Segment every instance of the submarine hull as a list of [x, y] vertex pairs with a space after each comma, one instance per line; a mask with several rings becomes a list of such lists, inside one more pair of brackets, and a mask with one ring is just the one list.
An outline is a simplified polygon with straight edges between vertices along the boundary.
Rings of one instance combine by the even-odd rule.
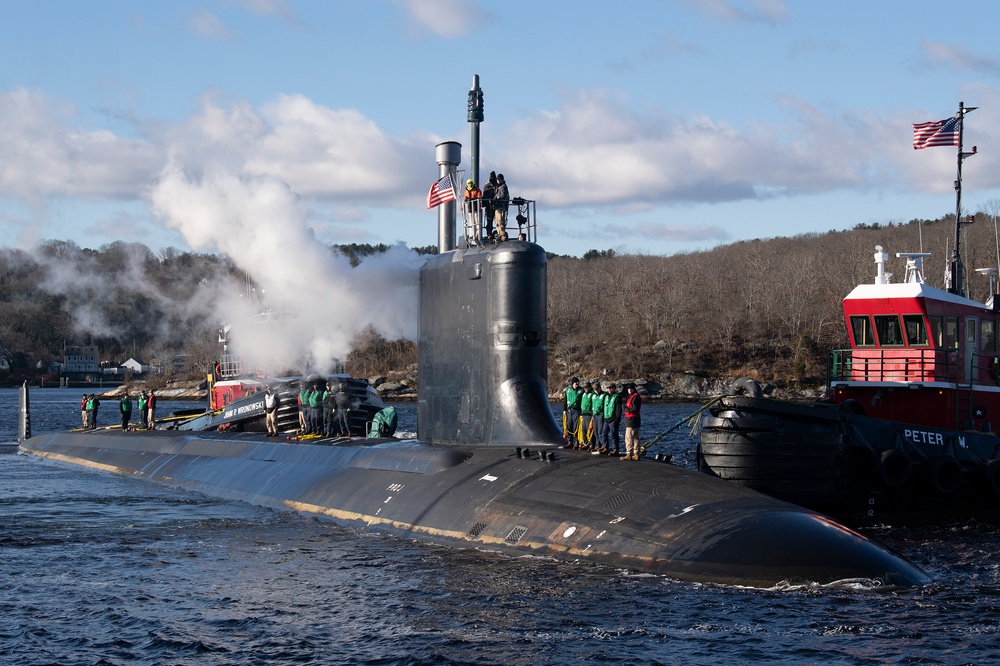
[[221, 498], [321, 516], [343, 525], [383, 530], [396, 535], [452, 545], [590, 561], [664, 575], [683, 580], [764, 587], [787, 583], [831, 583], [855, 578], [898, 585], [925, 585], [927, 576], [900, 557], [826, 517], [696, 472], [653, 461], [626, 462], [569, 451], [520, 454], [512, 448], [491, 446], [440, 446], [413, 440], [361, 440], [335, 445], [276, 443], [254, 434], [229, 435], [172, 431], [133, 433], [91, 431], [37, 435], [21, 444], [22, 449], [37, 456], [136, 477]]

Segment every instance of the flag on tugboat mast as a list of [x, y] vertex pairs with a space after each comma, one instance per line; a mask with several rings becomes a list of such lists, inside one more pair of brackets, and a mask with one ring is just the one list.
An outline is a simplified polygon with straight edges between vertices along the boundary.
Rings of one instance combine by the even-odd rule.
[[427, 208], [430, 209], [448, 201], [454, 201], [456, 197], [454, 190], [452, 176], [449, 174], [441, 178], [435, 183], [431, 187], [427, 197]]
[[914, 137], [912, 146], [916, 150], [938, 146], [959, 146], [960, 118], [949, 118], [943, 120], [913, 124]]

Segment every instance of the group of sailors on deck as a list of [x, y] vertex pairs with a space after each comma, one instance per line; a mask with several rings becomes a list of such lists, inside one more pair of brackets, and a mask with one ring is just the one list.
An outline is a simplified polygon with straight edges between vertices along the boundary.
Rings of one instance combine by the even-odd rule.
[[[467, 180], [464, 198], [466, 211], [472, 230], [472, 238], [478, 242], [483, 239], [483, 220], [485, 220], [485, 239], [497, 242], [508, 241], [508, 235], [506, 230], [508, 209], [511, 202], [510, 193], [503, 174], [491, 171], [486, 186], [481, 190], [472, 178]], [[521, 232], [522, 216], [518, 216], [519, 231], [518, 240], [526, 240], [525, 234]]]

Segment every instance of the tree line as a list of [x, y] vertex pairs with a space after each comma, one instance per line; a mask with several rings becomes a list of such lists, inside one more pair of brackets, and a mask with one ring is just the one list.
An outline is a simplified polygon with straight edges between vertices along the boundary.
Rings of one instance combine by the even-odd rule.
[[[902, 281], [905, 262], [893, 253], [923, 251], [934, 253], [924, 266], [928, 282], [941, 288], [954, 239], [955, 217], [884, 224], [860, 224], [850, 230], [730, 243], [707, 250], [660, 256], [593, 249], [582, 257], [548, 255], [549, 385], [555, 388], [572, 375], [665, 378], [681, 373], [718, 377], [750, 376], [782, 385], [815, 384], [823, 380], [827, 351], [848, 346], [840, 301], [859, 283], [874, 281], [874, 246], [881, 245], [891, 256], [889, 269]], [[166, 249], [156, 253], [139, 243], [115, 242], [93, 250], [65, 241], [45, 241], [33, 251], [0, 248], [0, 354], [15, 372], [33, 370], [39, 361], [61, 360], [65, 345], [97, 345], [102, 358], [117, 364], [128, 358], [187, 357], [191, 376], [198, 377], [218, 358], [218, 321], [191, 297], [203, 280], [240, 286], [249, 279], [228, 257]], [[352, 375], [365, 376], [410, 368], [416, 361], [415, 340], [387, 340], [369, 326], [358, 335], [348, 356], [339, 360]], [[973, 269], [998, 266], [996, 211], [976, 213], [974, 224], [963, 225], [962, 252], [972, 297], [983, 302], [989, 294], [989, 281]], [[330, 247], [357, 265], [366, 256], [387, 250], [386, 246], [353, 244]], [[89, 325], [81, 332], [80, 317], [88, 318]], [[418, 248], [421, 253], [436, 252], [434, 247]]]

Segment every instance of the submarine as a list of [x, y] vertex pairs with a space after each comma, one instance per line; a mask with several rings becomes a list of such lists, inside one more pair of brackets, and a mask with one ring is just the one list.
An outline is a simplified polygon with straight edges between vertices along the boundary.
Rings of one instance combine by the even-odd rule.
[[[654, 460], [622, 461], [562, 447], [564, 440], [547, 399], [546, 252], [536, 241], [532, 202], [521, 200], [528, 229], [524, 240], [497, 241], [483, 234], [465, 214], [464, 248], [455, 247], [455, 201], [439, 206], [439, 254], [428, 259], [420, 272], [417, 438], [337, 438], [296, 441], [289, 435], [270, 440], [262, 433], [170, 429], [129, 433], [114, 429], [31, 434], [27, 390], [22, 395], [19, 450], [43, 458], [134, 477], [219, 498], [313, 515], [347, 527], [375, 530], [437, 544], [585, 562], [695, 582], [770, 588], [783, 585], [826, 585], [859, 580], [874, 585], [912, 586], [930, 583], [929, 576], [901, 556], [825, 516], [689, 469]], [[461, 144], [446, 142], [436, 147], [440, 174], [454, 173], [461, 160]]]

